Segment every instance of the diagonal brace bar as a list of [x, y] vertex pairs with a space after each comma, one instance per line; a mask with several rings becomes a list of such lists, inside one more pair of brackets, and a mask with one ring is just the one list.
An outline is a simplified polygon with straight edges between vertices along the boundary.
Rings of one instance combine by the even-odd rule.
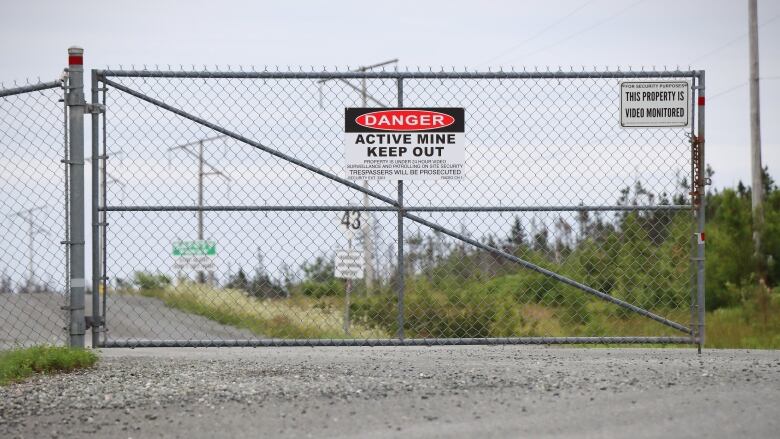
[[481, 243], [468, 237], [428, 221], [417, 216], [404, 211], [403, 215], [407, 218], [418, 223], [422, 224], [442, 233], [509, 260], [519, 264], [526, 268], [547, 276], [621, 307], [632, 311], [687, 334], [691, 334], [691, 330], [682, 325], [605, 293], [573, 280], [569, 278], [539, 266], [493, 247]]
[[189, 113], [143, 94], [106, 78], [101, 78], [104, 83], [144, 101], [152, 104], [218, 132], [289, 162], [304, 168], [310, 171], [375, 198], [396, 207], [399, 205], [397, 201], [345, 179], [311, 165], [293, 157], [285, 154], [239, 134], [233, 132]]

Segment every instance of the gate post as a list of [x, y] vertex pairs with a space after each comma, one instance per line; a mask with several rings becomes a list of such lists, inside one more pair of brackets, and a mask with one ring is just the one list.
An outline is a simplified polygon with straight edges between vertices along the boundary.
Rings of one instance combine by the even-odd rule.
[[704, 174], [705, 166], [705, 71], [698, 71], [698, 116], [697, 139], [699, 156], [694, 158], [699, 164], [698, 178], [695, 183], [699, 198], [699, 203], [697, 213], [697, 231], [699, 235], [697, 257], [697, 297], [698, 319], [698, 350], [700, 354], [705, 342], [705, 230], [706, 178]]
[[[99, 156], [99, 119], [100, 115], [99, 106], [97, 70], [92, 69], [91, 74], [91, 96], [92, 108], [90, 109], [91, 119], [91, 196], [92, 246], [91, 252], [92, 256], [92, 317], [91, 321], [92, 337], [92, 348], [99, 347], [100, 328], [104, 317], [100, 313], [100, 289], [103, 284], [100, 271], [101, 256], [100, 247], [101, 242], [99, 237], [100, 229], [100, 220], [98, 211], [99, 183], [100, 162], [106, 158]], [[107, 292], [103, 291], [104, 298]]]
[[68, 80], [66, 101], [69, 112], [69, 131], [70, 153], [68, 164], [70, 171], [70, 241], [68, 245], [71, 263], [69, 276], [70, 280], [70, 297], [69, 346], [74, 347], [84, 347], [85, 323], [85, 251], [84, 208], [84, 115], [85, 105], [83, 79], [83, 49], [79, 47], [69, 47], [68, 52]]
[[[397, 196], [398, 206], [397, 231], [398, 249], [398, 330], [397, 335], [400, 341], [404, 339], [404, 307], [405, 281], [404, 258], [404, 244], [403, 219], [404, 215], [403, 208], [403, 180], [398, 180], [397, 184], [398, 190]], [[399, 77], [397, 80], [397, 103], [398, 107], [403, 107], [403, 78]]]

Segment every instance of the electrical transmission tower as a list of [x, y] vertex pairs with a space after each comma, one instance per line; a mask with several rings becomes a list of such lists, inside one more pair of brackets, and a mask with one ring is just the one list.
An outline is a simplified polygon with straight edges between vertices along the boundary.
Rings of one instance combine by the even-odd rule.
[[38, 225], [34, 215], [34, 212], [45, 209], [47, 206], [32, 207], [34, 208], [24, 209], [5, 216], [10, 217], [18, 217], [23, 219], [26, 223], [28, 227], [27, 235], [28, 239], [28, 287], [31, 288], [35, 285], [35, 263], [34, 258], [35, 240], [35, 236], [39, 234], [48, 235], [50, 232], [46, 229]]
[[[375, 277], [374, 256], [375, 252], [373, 238], [373, 216], [371, 212], [365, 211], [366, 218], [362, 225], [366, 292], [372, 291]], [[362, 107], [368, 107], [368, 102], [371, 101], [373, 105], [384, 108], [391, 107], [368, 93], [366, 79], [362, 78], [359, 86], [355, 85], [349, 80], [342, 78], [329, 78], [318, 81], [319, 84], [334, 80], [342, 82], [360, 94]], [[397, 58], [371, 65], [360, 67], [353, 71], [364, 72], [392, 64], [397, 63]], [[369, 207], [370, 203], [369, 194], [363, 193], [363, 207]], [[363, 187], [369, 190], [369, 181], [363, 180]]]
[[[105, 162], [101, 161], [100, 165], [100, 169], [99, 171], [101, 175], [105, 174], [105, 182], [122, 185], [125, 183], [119, 178], [114, 176], [110, 173], [105, 170]], [[91, 163], [93, 159], [90, 157], [85, 157], [85, 162]]]
[[[204, 213], [203, 209], [204, 205], [204, 177], [211, 176], [219, 176], [230, 182], [231, 178], [214, 166], [205, 161], [204, 156], [204, 143], [211, 142], [228, 136], [224, 135], [200, 139], [200, 140], [172, 147], [168, 149], [169, 151], [182, 150], [197, 159], [198, 167], [197, 206], [197, 239], [200, 241], [204, 240], [204, 230], [203, 217]], [[205, 275], [203, 271], [198, 271], [198, 283], [205, 283]], [[213, 271], [209, 276], [213, 279]], [[192, 148], [197, 147], [194, 152]], [[209, 169], [207, 172], [205, 168]]]

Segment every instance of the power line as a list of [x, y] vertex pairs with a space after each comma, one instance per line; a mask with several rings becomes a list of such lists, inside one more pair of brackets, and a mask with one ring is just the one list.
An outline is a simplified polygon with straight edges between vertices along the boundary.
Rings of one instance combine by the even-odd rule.
[[[218, 140], [228, 136], [222, 135], [212, 137], [205, 138], [192, 142], [168, 148], [169, 151], [178, 150], [182, 150], [191, 156], [195, 157], [198, 161], [198, 206], [197, 217], [198, 221], [197, 228], [197, 239], [201, 241], [204, 240], [204, 224], [203, 220], [204, 212], [204, 177], [214, 175], [219, 176], [231, 182], [230, 177], [214, 166], [204, 160], [204, 143]], [[205, 277], [203, 271], [198, 271], [198, 283], [205, 283]], [[198, 146], [197, 152], [191, 150], [190, 147]], [[208, 167], [211, 172], [205, 172], [203, 167]]]
[[718, 97], [729, 93], [743, 87], [747, 85], [747, 81], [740, 83], [729, 88], [719, 92], [707, 97], [708, 100], [712, 100]]
[[[373, 219], [371, 212], [365, 211], [366, 219], [362, 227], [363, 237], [363, 246], [365, 273], [365, 282], [367, 295], [372, 289], [375, 276], [374, 263], [374, 254]], [[354, 90], [360, 93], [362, 107], [367, 107], [369, 100], [384, 108], [390, 107], [379, 100], [368, 93], [367, 83], [365, 78], [361, 78], [359, 87], [355, 85], [350, 81], [343, 78], [335, 78], [335, 79], [345, 84]], [[355, 71], [364, 72], [388, 65], [398, 63], [398, 58], [394, 58], [389, 60], [361, 67]], [[364, 193], [363, 200], [363, 205], [369, 208], [370, 202], [367, 193]], [[317, 81], [321, 88], [322, 84], [334, 79], [334, 78], [327, 78]], [[369, 181], [363, 180], [363, 187], [369, 190]], [[345, 331], [347, 326], [345, 322]], [[322, 91], [320, 87], [320, 95]]]
[[588, 32], [596, 28], [613, 20], [646, 0], [638, 0], [615, 13], [589, 26], [571, 34], [553, 43], [522, 55], [522, 56], [518, 58], [523, 58], [549, 49], [556, 46], [584, 33]]
[[[125, 183], [119, 178], [114, 176], [110, 173], [106, 171], [105, 173], [106, 179], [107, 182], [111, 183], [115, 183], [119, 185], [123, 185]], [[87, 162], [91, 163], [92, 161], [92, 157], [85, 157], [85, 162]], [[105, 165], [105, 162], [101, 162], [100, 167], [100, 171], [102, 172]]]
[[531, 41], [537, 38], [543, 34], [561, 23], [587, 6], [595, 2], [595, 0], [589, 0], [574, 9], [559, 19], [550, 24], [534, 34], [491, 58], [481, 62], [480, 65], [484, 65], [504, 56], [509, 53], [521, 47]]
[[28, 226], [28, 279], [29, 287], [32, 288], [35, 280], [34, 247], [35, 249], [35, 235], [40, 234], [49, 235], [50, 231], [38, 225], [34, 215], [34, 212], [45, 209], [49, 206], [38, 206], [32, 208], [24, 209], [5, 216], [9, 217], [18, 216], [26, 222]]
[[[735, 85], [707, 97], [708, 100], [711, 100], [723, 95], [724, 95], [741, 88], [747, 85], [749, 83], [746, 81]], [[758, 78], [762, 81], [767, 80], [775, 80], [780, 79], [780, 76], [770, 76], [766, 77], [762, 77]]]
[[[747, 37], [748, 33], [745, 32], [710, 51], [696, 58], [691, 61], [692, 64], [712, 55], [738, 42]], [[758, 25], [759, 29], [760, 28], [780, 18], [780, 14], [778, 14]]]
[[[380, 100], [381, 99], [376, 98], [367, 92], [366, 82], [363, 78], [360, 86], [356, 86], [350, 81], [343, 78], [328, 78], [317, 81], [321, 88], [322, 84], [332, 80], [340, 81], [352, 89], [360, 93], [363, 100], [363, 106], [366, 107], [368, 99], [381, 107], [386, 108], [391, 107]], [[379, 67], [383, 67], [390, 64], [398, 63], [398, 59], [396, 58], [389, 60], [371, 65], [360, 67], [352, 71], [365, 72]], [[320, 87], [320, 95], [322, 91]]]

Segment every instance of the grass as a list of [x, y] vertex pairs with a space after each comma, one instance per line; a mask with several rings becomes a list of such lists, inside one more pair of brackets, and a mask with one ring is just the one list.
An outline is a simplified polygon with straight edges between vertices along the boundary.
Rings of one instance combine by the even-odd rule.
[[92, 351], [62, 347], [38, 346], [36, 347], [14, 349], [0, 352], [0, 385], [5, 385], [22, 380], [37, 373], [53, 373], [66, 372], [78, 369], [92, 367], [99, 357]]
[[246, 329], [260, 336], [272, 338], [387, 338], [388, 334], [376, 329], [371, 329], [359, 324], [352, 323], [349, 335], [345, 334], [343, 328], [343, 302], [334, 298], [314, 298], [297, 296], [287, 299], [258, 299], [247, 295], [240, 290], [228, 289], [219, 289], [199, 284], [185, 283], [177, 286], [151, 289], [142, 289], [138, 293], [144, 296], [157, 298], [163, 301], [167, 306], [205, 317], [223, 324]]
[[705, 346], [709, 348], [734, 348], [757, 349], [780, 349], [780, 318], [777, 311], [773, 313], [765, 320], [760, 313], [745, 307], [717, 309], [707, 314], [705, 321], [705, 326], [706, 335]]
[[[160, 299], [168, 306], [205, 317], [223, 324], [246, 329], [262, 337], [277, 338], [389, 338], [395, 333], [395, 303], [386, 297], [353, 298], [353, 317], [350, 334], [346, 335], [342, 329], [344, 300], [339, 297], [314, 298], [298, 294], [286, 299], [260, 299], [248, 296], [240, 290], [222, 289], [188, 283], [174, 287], [134, 290], [133, 293]], [[629, 314], [621, 318], [616, 316], [612, 305], [595, 301], [587, 304], [581, 311], [581, 316], [587, 316], [587, 321], [579, 322], [568, 317], [561, 309], [537, 304], [517, 304], [510, 309], [500, 311], [506, 315], [504, 326], [484, 326], [489, 333], [481, 336], [683, 336], [683, 334], [639, 315]], [[764, 308], [748, 303], [738, 307], [719, 309], [706, 314], [707, 348], [780, 349], [780, 294], [774, 293]], [[480, 328], [471, 321], [482, 314], [453, 315], [447, 304], [410, 302], [407, 306], [407, 337], [445, 336], [450, 337], [467, 336]], [[664, 316], [687, 326], [690, 322], [690, 311], [683, 309], [672, 312], [661, 312]], [[444, 327], [459, 327], [470, 334], [453, 333], [431, 334], [419, 331], [428, 331], [437, 325]], [[415, 313], [423, 317], [434, 315], [441, 321], [421, 321], [415, 328]], [[366, 301], [379, 303], [377, 307], [361, 308]]]

